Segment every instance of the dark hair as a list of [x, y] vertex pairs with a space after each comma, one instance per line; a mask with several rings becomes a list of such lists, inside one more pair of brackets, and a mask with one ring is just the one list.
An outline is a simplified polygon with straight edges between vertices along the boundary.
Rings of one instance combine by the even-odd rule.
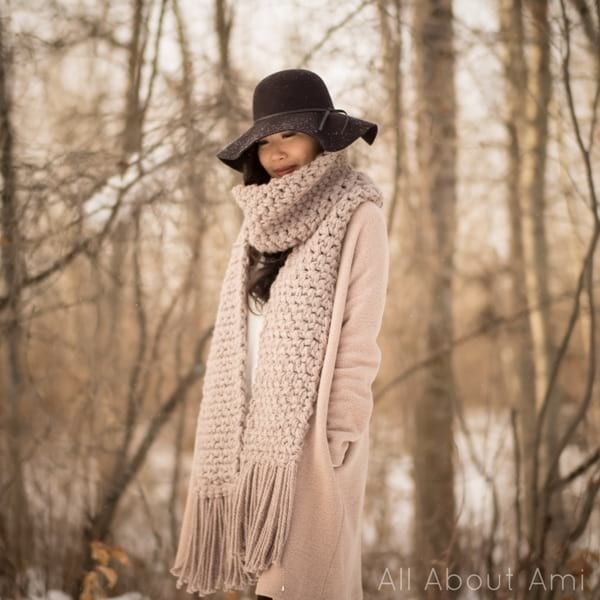
[[[249, 244], [249, 255], [248, 276], [246, 288], [246, 294], [252, 296], [262, 308], [269, 299], [271, 286], [292, 248], [273, 253], [261, 252]], [[267, 183], [270, 179], [269, 175], [261, 164], [258, 158], [258, 144], [253, 144], [245, 153], [242, 172], [244, 185]]]
[[261, 164], [258, 155], [258, 145], [256, 142], [243, 154], [243, 181], [244, 185], [257, 184], [262, 184], [270, 181], [270, 176]]

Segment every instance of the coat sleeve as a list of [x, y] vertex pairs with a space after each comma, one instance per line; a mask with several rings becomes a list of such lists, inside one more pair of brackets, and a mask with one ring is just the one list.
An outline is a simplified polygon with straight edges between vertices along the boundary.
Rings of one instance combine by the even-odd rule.
[[327, 437], [333, 466], [338, 468], [342, 464], [349, 445], [357, 440], [368, 429], [373, 407], [372, 386], [381, 362], [381, 353], [377, 340], [382, 322], [388, 284], [389, 252], [387, 230], [383, 211], [379, 209], [366, 211], [364, 223], [359, 231], [352, 261], [347, 295], [329, 401], [327, 420]]

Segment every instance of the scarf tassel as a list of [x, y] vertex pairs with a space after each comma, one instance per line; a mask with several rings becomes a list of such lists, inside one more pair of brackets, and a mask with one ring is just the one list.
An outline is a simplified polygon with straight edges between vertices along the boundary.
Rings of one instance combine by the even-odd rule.
[[249, 573], [260, 573], [273, 564], [280, 564], [289, 528], [295, 484], [296, 462], [286, 465], [252, 463], [244, 465], [240, 473], [239, 487], [234, 508], [234, 522], [237, 526], [233, 533], [233, 552], [242, 562], [244, 570]]
[[231, 552], [231, 536], [226, 533], [227, 524], [231, 522], [232, 495], [219, 495], [208, 497], [201, 496], [197, 491], [190, 491], [182, 528], [180, 543], [175, 562], [170, 571], [177, 578], [176, 586], [178, 590], [186, 584], [188, 593], [197, 592], [201, 597], [223, 589], [227, 591], [242, 589], [254, 581], [244, 570], [238, 557]]
[[257, 582], [259, 573], [267, 569], [272, 564], [280, 564], [289, 527], [293, 498], [296, 467], [292, 464], [283, 466], [268, 464], [247, 464], [242, 467], [234, 494], [228, 494], [205, 497], [197, 491], [191, 491], [185, 511], [180, 543], [175, 562], [170, 571], [177, 578], [176, 586], [179, 590], [186, 583], [188, 593], [197, 592], [201, 597], [221, 590], [228, 591], [241, 590]]

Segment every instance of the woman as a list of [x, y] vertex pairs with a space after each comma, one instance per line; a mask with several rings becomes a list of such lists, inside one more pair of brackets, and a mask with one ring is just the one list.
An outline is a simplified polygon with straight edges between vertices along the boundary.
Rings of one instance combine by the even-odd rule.
[[361, 561], [361, 519], [368, 463], [368, 428], [372, 410], [371, 386], [382, 358], [377, 343], [385, 301], [388, 273], [388, 246], [381, 194], [368, 176], [350, 167], [345, 149], [360, 136], [372, 145], [378, 126], [335, 109], [325, 83], [316, 73], [301, 69], [289, 69], [269, 75], [256, 86], [253, 99], [254, 126], [216, 155], [227, 165], [243, 173], [244, 183], [231, 190], [244, 216], [224, 277], [208, 360], [198, 420], [192, 470], [176, 559], [171, 571], [178, 579], [177, 585], [202, 596], [218, 590], [240, 590], [256, 583], [257, 598], [301, 600], [362, 600]]

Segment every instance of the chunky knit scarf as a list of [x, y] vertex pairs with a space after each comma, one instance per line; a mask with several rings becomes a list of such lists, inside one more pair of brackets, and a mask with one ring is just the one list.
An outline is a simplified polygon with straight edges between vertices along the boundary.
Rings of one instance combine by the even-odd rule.
[[[177, 589], [187, 582], [187, 591], [205, 595], [220, 590], [241, 589], [256, 582], [260, 573], [274, 563], [279, 565], [290, 524], [297, 466], [317, 396], [330, 325], [341, 250], [348, 221], [359, 204], [369, 200], [382, 207], [381, 194], [367, 175], [349, 166], [346, 149], [338, 152], [322, 152], [311, 162], [280, 178], [273, 178], [267, 184], [237, 185], [231, 190], [245, 217], [232, 250], [221, 290], [214, 331], [208, 357], [196, 432], [192, 471], [178, 553], [170, 573], [178, 577]], [[272, 285], [264, 311], [264, 324], [261, 332], [256, 377], [250, 394], [246, 389], [248, 244], [267, 253], [293, 248]]]

